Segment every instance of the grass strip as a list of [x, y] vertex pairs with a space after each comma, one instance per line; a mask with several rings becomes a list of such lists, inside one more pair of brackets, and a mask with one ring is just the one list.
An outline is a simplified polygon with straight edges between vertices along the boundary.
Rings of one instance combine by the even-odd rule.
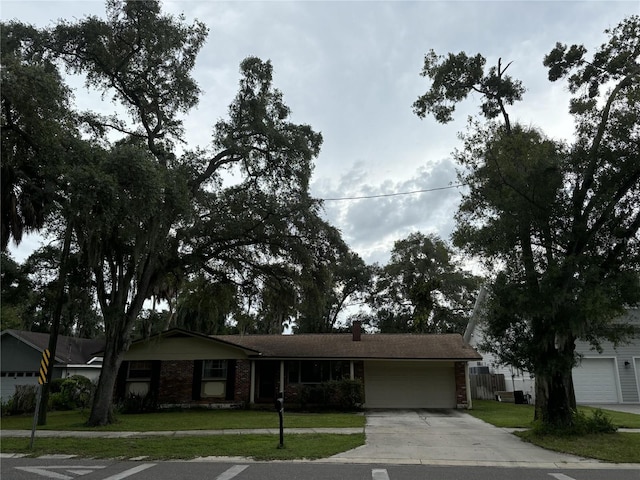
[[170, 437], [149, 437], [106, 439], [93, 439], [65, 437], [59, 438], [35, 438], [33, 451], [29, 449], [29, 438], [2, 438], [1, 449], [3, 453], [25, 453], [35, 456], [50, 454], [66, 454], [92, 458], [131, 458], [145, 456], [152, 460], [191, 459], [210, 456], [238, 456], [262, 460], [284, 460], [325, 458], [364, 444], [364, 434], [341, 435], [337, 434], [294, 434], [285, 436], [284, 448], [278, 449], [278, 436], [268, 435], [229, 435]]
[[579, 436], [556, 436], [546, 435], [542, 436], [536, 435], [531, 431], [515, 432], [515, 434], [526, 441], [546, 449], [615, 463], [640, 463], [640, 434], [634, 433], [594, 434]]
[[[37, 427], [42, 430], [141, 431], [209, 430], [279, 428], [279, 418], [275, 412], [244, 410], [217, 410], [191, 409], [189, 410], [139, 414], [117, 414], [117, 423], [102, 427], [86, 427], [89, 411], [57, 411], [47, 413], [47, 425]], [[322, 428], [365, 427], [365, 418], [363, 414], [343, 413], [328, 413], [314, 414], [285, 412], [284, 422], [286, 428]], [[1, 417], [0, 429], [13, 430], [32, 429], [33, 414], [26, 415]]]
[[[468, 411], [468, 413], [486, 422], [498, 427], [509, 428], [531, 428], [534, 414], [534, 409], [533, 405], [520, 405], [490, 400], [473, 400], [473, 409]], [[606, 414], [618, 428], [640, 428], [640, 415], [629, 413], [602, 409]], [[579, 406], [578, 410], [590, 416], [595, 409], [587, 406]]]

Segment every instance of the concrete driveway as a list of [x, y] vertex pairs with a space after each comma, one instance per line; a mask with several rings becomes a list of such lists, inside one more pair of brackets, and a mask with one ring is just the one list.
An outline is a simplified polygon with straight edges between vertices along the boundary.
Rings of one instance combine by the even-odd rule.
[[390, 410], [367, 412], [366, 432], [366, 445], [334, 456], [328, 460], [339, 462], [398, 464], [417, 464], [527, 466], [541, 468], [592, 468], [601, 463], [597, 461], [548, 451], [522, 441], [508, 430], [495, 427], [461, 411], [449, 410]]

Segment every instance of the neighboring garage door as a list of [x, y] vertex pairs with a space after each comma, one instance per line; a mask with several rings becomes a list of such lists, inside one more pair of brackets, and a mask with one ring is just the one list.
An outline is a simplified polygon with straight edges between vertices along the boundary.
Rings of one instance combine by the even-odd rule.
[[581, 364], [573, 369], [573, 379], [576, 398], [577, 403], [619, 403], [618, 392], [618, 386], [616, 368], [614, 359], [610, 358], [583, 358]]
[[456, 408], [454, 365], [450, 362], [435, 362], [430, 364], [422, 362], [400, 361], [366, 361], [364, 365], [365, 381], [365, 408]]
[[36, 376], [22, 377], [16, 377], [13, 375], [2, 375], [0, 383], [0, 396], [3, 403], [7, 401], [15, 394], [15, 385], [38, 385], [38, 379]]

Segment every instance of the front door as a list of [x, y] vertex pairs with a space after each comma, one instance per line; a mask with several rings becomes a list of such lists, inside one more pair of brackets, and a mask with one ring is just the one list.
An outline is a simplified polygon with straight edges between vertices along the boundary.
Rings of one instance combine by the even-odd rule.
[[277, 395], [277, 384], [279, 379], [280, 363], [279, 361], [256, 361], [257, 391], [257, 396], [256, 401], [267, 402], [273, 402]]

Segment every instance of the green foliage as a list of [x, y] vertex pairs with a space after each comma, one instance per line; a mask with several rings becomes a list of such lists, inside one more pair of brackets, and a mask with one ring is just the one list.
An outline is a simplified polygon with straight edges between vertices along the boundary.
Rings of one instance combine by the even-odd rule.
[[83, 410], [89, 407], [95, 388], [95, 386], [91, 380], [83, 376], [76, 375], [63, 379], [57, 379], [63, 381], [58, 383], [58, 387], [54, 388], [53, 381], [50, 388], [51, 394], [49, 401], [51, 410], [73, 410], [79, 408]]
[[469, 315], [472, 310], [478, 285], [478, 278], [464, 271], [454, 259], [452, 250], [444, 241], [435, 236], [426, 236], [420, 233], [414, 233], [394, 244], [388, 264], [379, 270], [369, 303], [374, 312], [371, 321], [383, 333], [411, 332], [418, 333], [440, 333], [463, 332]]
[[32, 291], [32, 283], [23, 268], [8, 253], [4, 251], [0, 253], [0, 274], [1, 278], [0, 285], [0, 302], [2, 306], [0, 313], [0, 330], [11, 329], [22, 329], [24, 324], [23, 319], [27, 314], [29, 310]]
[[38, 385], [16, 385], [14, 394], [7, 403], [6, 410], [10, 415], [14, 415], [35, 412]]
[[0, 151], [2, 192], [1, 211], [1, 249], [5, 251], [10, 240], [19, 245], [24, 233], [41, 229], [52, 212], [61, 187], [61, 175], [69, 153], [69, 148], [75, 137], [73, 116], [69, 108], [71, 92], [64, 83], [52, 57], [41, 47], [46, 39], [46, 33], [16, 22], [1, 23], [1, 48], [2, 114]]
[[336, 331], [338, 315], [351, 303], [362, 302], [370, 286], [372, 269], [366, 265], [359, 255], [349, 249], [335, 229], [329, 227], [329, 247], [316, 254], [313, 264], [304, 269], [300, 276], [300, 290], [297, 310], [295, 331], [303, 333], [324, 333]]
[[592, 411], [590, 416], [581, 411], [573, 410], [573, 421], [570, 428], [559, 428], [555, 425], [551, 425], [540, 421], [533, 422], [532, 434], [540, 436], [546, 435], [559, 436], [581, 436], [593, 434], [611, 434], [616, 432], [617, 428], [613, 423], [611, 418], [599, 408]]
[[433, 114], [436, 120], [441, 123], [448, 123], [453, 119], [452, 115], [455, 110], [455, 104], [463, 100], [471, 93], [479, 93], [482, 97], [481, 111], [487, 119], [492, 119], [505, 114], [505, 105], [511, 105], [515, 102], [520, 100], [525, 90], [520, 81], [516, 80], [504, 74], [510, 64], [503, 67], [499, 59], [497, 67], [492, 67], [485, 74], [484, 67], [487, 60], [479, 54], [471, 58], [463, 52], [456, 54], [449, 53], [447, 57], [439, 56], [431, 49], [425, 56], [423, 69], [421, 75], [432, 80], [431, 89], [413, 104], [414, 111], [420, 118], [424, 118], [428, 113]]
[[144, 395], [134, 393], [130, 393], [123, 399], [121, 403], [117, 405], [117, 410], [123, 414], [136, 414], [157, 412], [159, 407], [156, 396], [150, 392]]
[[361, 408], [364, 402], [364, 386], [361, 380], [357, 379], [352, 380], [348, 379], [330, 381], [327, 386], [329, 392], [330, 404], [335, 405], [341, 410], [349, 411], [353, 411]]
[[364, 386], [361, 380], [342, 379], [325, 382], [317, 385], [298, 385], [297, 391], [295, 395], [295, 399], [299, 408], [304, 409], [310, 409], [314, 411], [327, 409], [331, 410], [350, 411], [355, 411], [360, 409], [364, 402]]
[[50, 393], [60, 393], [62, 389], [62, 386], [66, 379], [64, 378], [54, 378], [50, 383], [49, 387]]
[[26, 276], [32, 289], [29, 295], [24, 299], [25, 305], [25, 311], [22, 321], [25, 330], [51, 332], [51, 325], [58, 302], [62, 301], [61, 316], [59, 330], [59, 334], [84, 338], [95, 338], [103, 333], [102, 319], [97, 310], [94, 297], [94, 290], [91, 284], [91, 272], [83, 263], [76, 251], [67, 260], [66, 288], [62, 300], [60, 297], [58, 277], [60, 270], [61, 250], [53, 244], [49, 244], [33, 252], [20, 267]]

